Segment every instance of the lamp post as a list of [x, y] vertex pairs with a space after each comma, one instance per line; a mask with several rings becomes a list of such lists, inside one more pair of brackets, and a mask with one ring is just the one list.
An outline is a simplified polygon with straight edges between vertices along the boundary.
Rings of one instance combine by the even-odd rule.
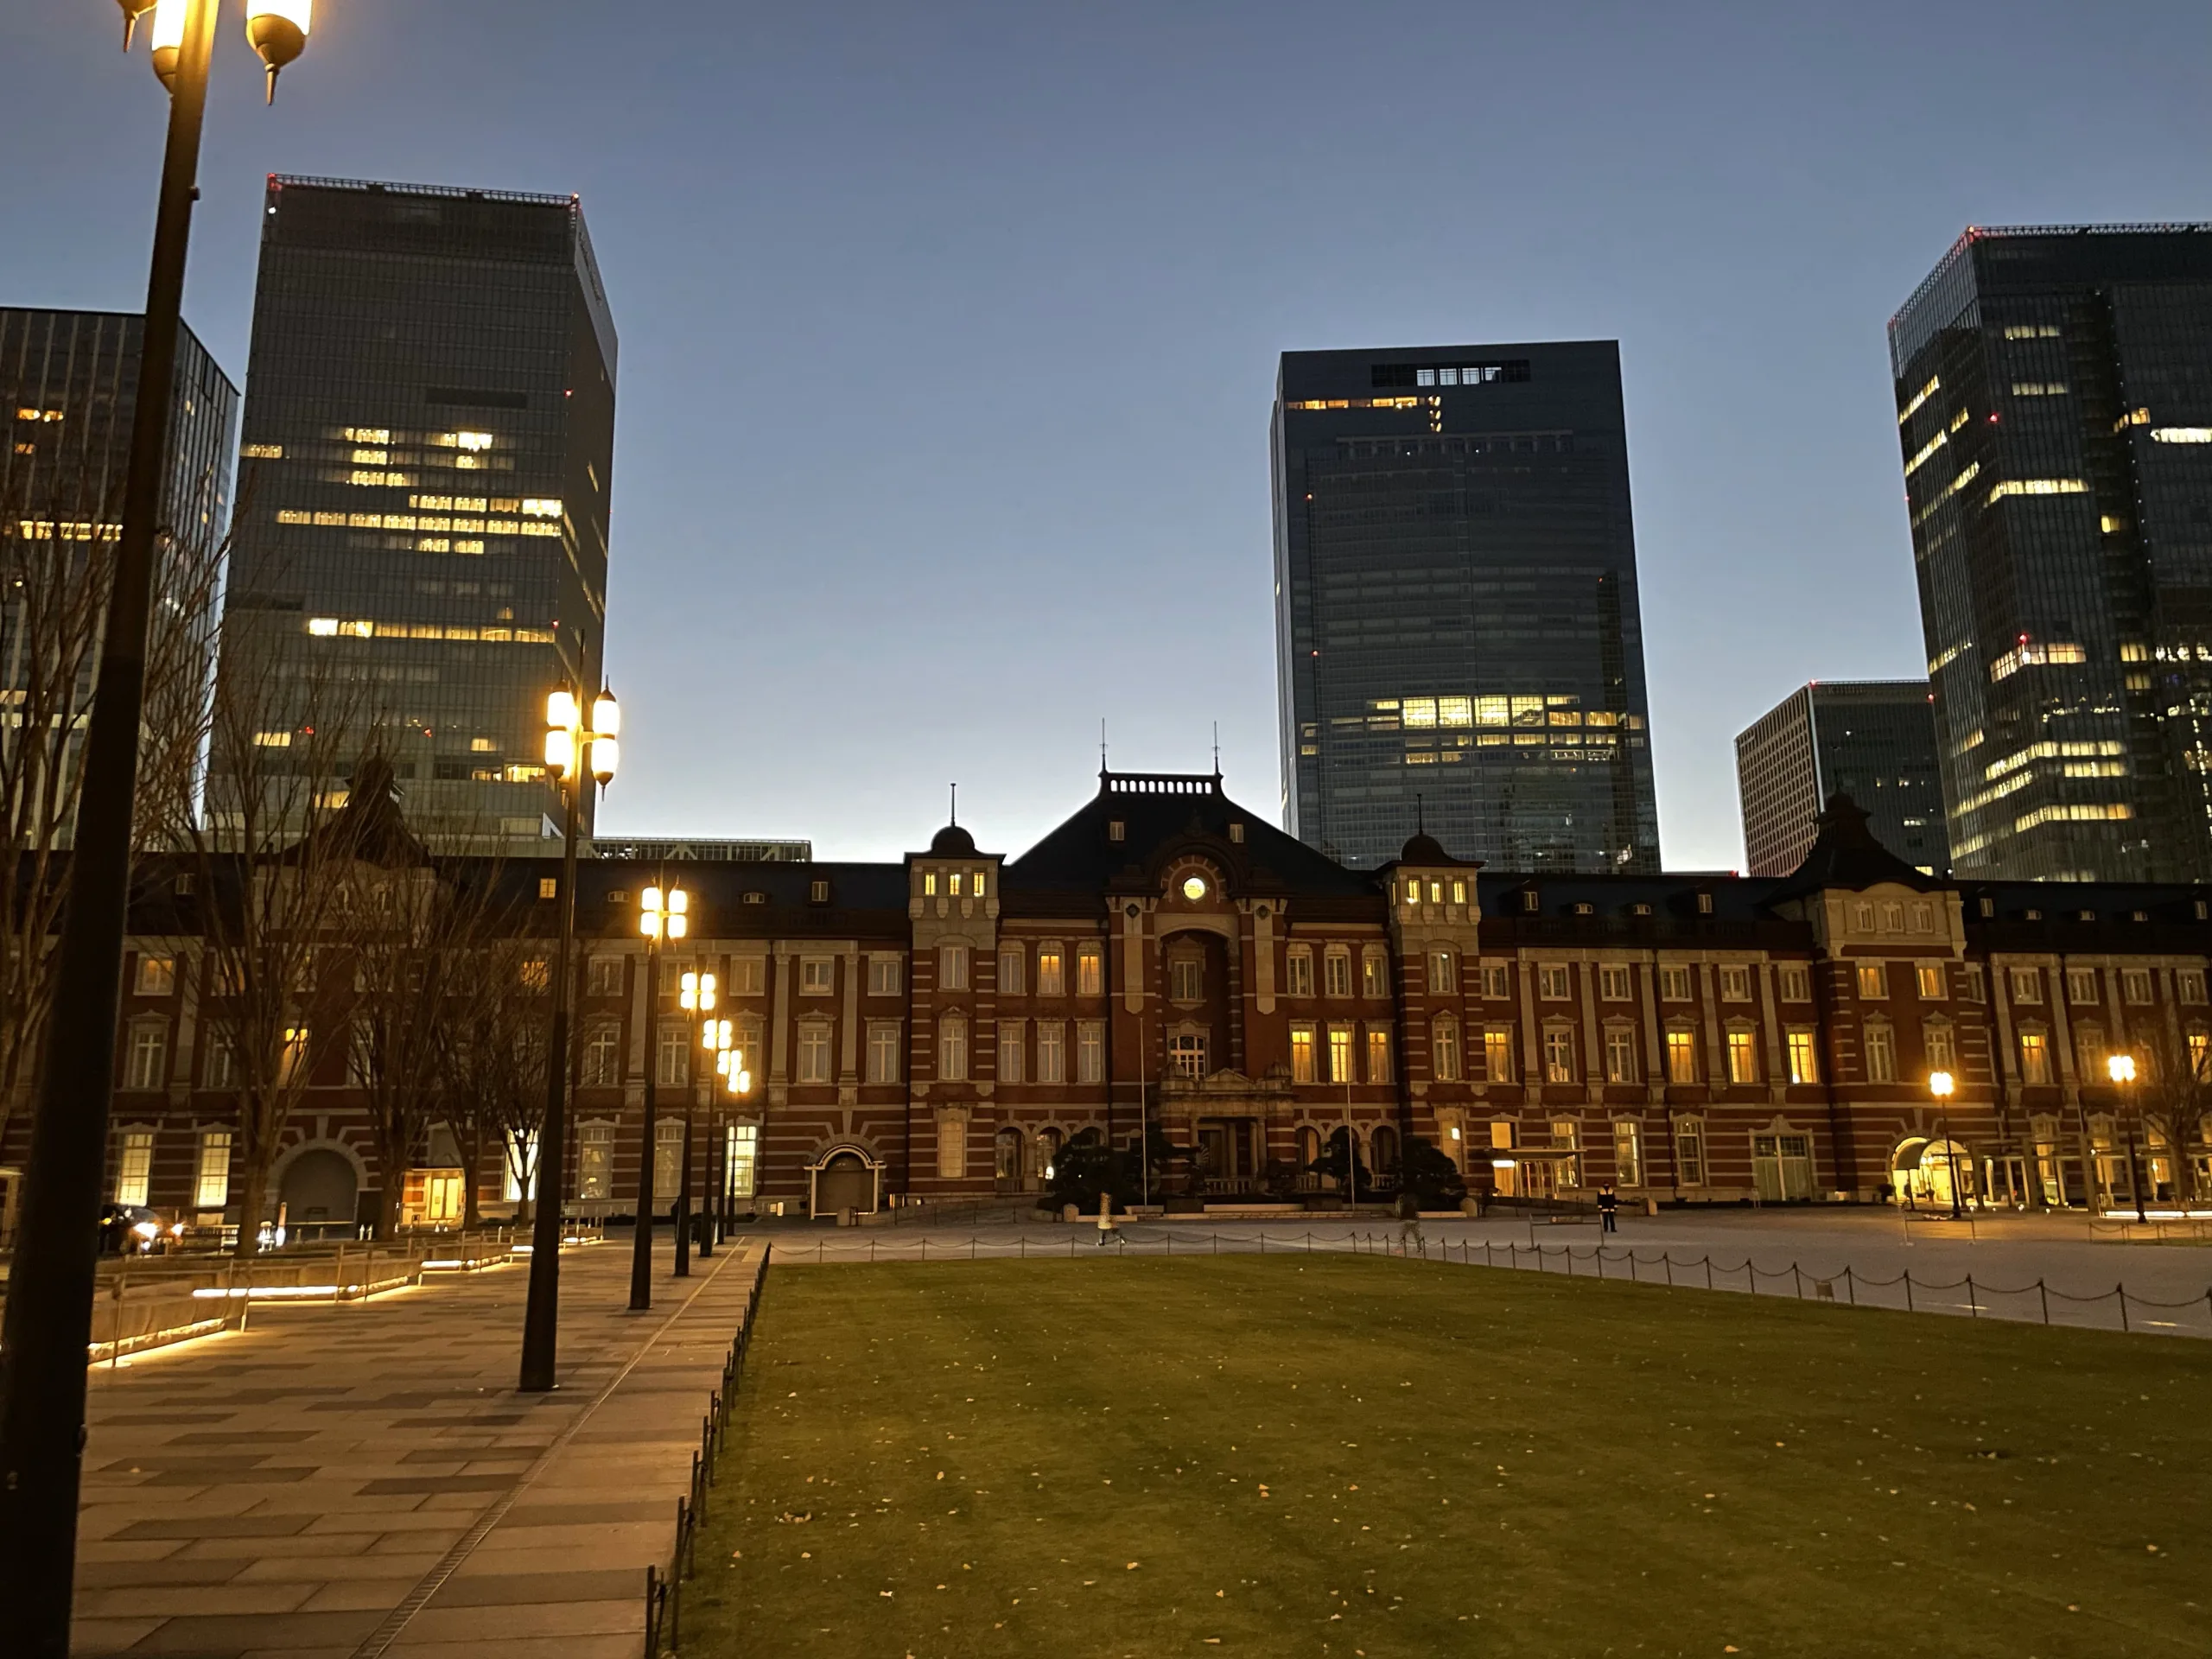
[[[694, 1109], [698, 1089], [687, 1067], [683, 1116], [683, 1134], [677, 1192], [671, 1211], [675, 1232], [675, 1277], [690, 1276], [690, 1198], [693, 1182], [692, 1145], [694, 1135]], [[694, 1033], [702, 1046], [713, 1049], [711, 1039], [722, 1022], [699, 1018], [713, 1010], [717, 998], [715, 975], [687, 970], [682, 977], [680, 1006], [693, 1017]]]
[[570, 983], [581, 804], [588, 783], [602, 787], [612, 781], [619, 765], [620, 709], [612, 693], [604, 687], [592, 702], [589, 724], [584, 722], [582, 696], [571, 688], [548, 695], [543, 751], [546, 769], [563, 796], [565, 829], [563, 870], [556, 898], [558, 906], [546, 1067], [546, 1101], [535, 1160], [533, 1234], [518, 1385], [523, 1392], [546, 1392], [556, 1387], [559, 1264], [565, 1179]]
[[1955, 1090], [1955, 1083], [1952, 1073], [1936, 1070], [1929, 1077], [1929, 1090], [1939, 1104], [1939, 1133], [1943, 1143], [1943, 1154], [1953, 1219], [1961, 1219], [1961, 1207], [1958, 1174], [1953, 1143], [1948, 1133], [1948, 1103]]
[[2108, 1074], [2120, 1098], [2132, 1108], [2128, 1114], [2127, 1153], [2131, 1189], [2139, 1223], [2147, 1222], [2137, 1157], [2135, 1116], [2139, 1112], [2139, 1099], [2134, 1096], [2133, 1088], [2137, 1079], [2137, 1064], [2131, 1053], [2113, 1053], [2107, 1059]]
[[639, 925], [646, 943], [646, 1052], [638, 1187], [629, 1307], [640, 1312], [652, 1306], [652, 1254], [657, 1133], [655, 1122], [658, 1059], [659, 948], [664, 940], [682, 940], [688, 933], [688, 896], [681, 887], [650, 887], [643, 890]]
[[[698, 1254], [702, 1260], [712, 1256], [719, 1220], [719, 1201], [714, 1195], [717, 1166], [716, 1128], [721, 1116], [712, 1083], [705, 1083], [707, 1111], [700, 1131], [707, 1137], [699, 1225]], [[729, 1050], [731, 1040], [731, 1023], [726, 1020], [705, 1020], [701, 1029], [701, 1048], [716, 1058], [718, 1071], [721, 1055]], [[706, 976], [708, 993], [711, 995], [713, 976]]]
[[[729, 1046], [729, 1023], [724, 1020], [721, 1024], [723, 1048], [716, 1056], [715, 1068], [732, 1099], [741, 1099], [751, 1091], [752, 1074], [744, 1069], [743, 1051]], [[719, 1205], [725, 1237], [733, 1221], [734, 1173], [729, 1161], [729, 1138], [733, 1131], [726, 1127], [723, 1133], [721, 1187]]]
[[[216, 0], [162, 0], [153, 26], [155, 67], [171, 97], [141, 341], [123, 508], [83, 759], [71, 879], [56, 954], [57, 970], [0, 1349], [0, 1602], [24, 1659], [66, 1654], [73, 1590], [89, 1332], [118, 1006], [150, 607], [189, 231], [217, 13]], [[311, 22], [310, 0], [247, 0], [247, 33], [270, 76], [301, 54]], [[126, 51], [137, 18], [154, 8], [148, 0], [121, 0]]]

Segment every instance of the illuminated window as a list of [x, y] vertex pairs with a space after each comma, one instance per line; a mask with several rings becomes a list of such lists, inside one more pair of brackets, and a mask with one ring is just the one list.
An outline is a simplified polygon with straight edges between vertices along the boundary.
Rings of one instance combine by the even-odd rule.
[[2212, 444], [2212, 427], [2166, 427], [2152, 429], [2150, 435], [2154, 442], [2174, 444]]
[[[558, 519], [563, 514], [563, 504], [560, 499], [524, 499], [520, 505], [521, 513], [525, 517]], [[480, 501], [474, 505], [480, 511], [485, 504]]]
[[1792, 1028], [1787, 1032], [1785, 1040], [1790, 1082], [1796, 1084], [1818, 1084], [1820, 1077], [1815, 1032], [1805, 1028]]
[[1036, 993], [1040, 996], [1059, 996], [1065, 994], [1064, 954], [1061, 947], [1054, 943], [1039, 946], [1036, 967]]
[[2051, 478], [2009, 480], [1999, 483], [1989, 493], [1985, 505], [1993, 505], [2007, 497], [2067, 495], [2085, 493], [2088, 491], [2086, 480]]
[[1393, 1075], [1389, 1031], [1384, 1027], [1370, 1025], [1366, 1032], [1367, 1061], [1367, 1081], [1371, 1084], [1390, 1082]]
[[1887, 998], [1886, 964], [1880, 963], [1860, 963], [1856, 967], [1857, 994], [1861, 1000], [1879, 1000]]
[[1755, 1031], [1745, 1029], [1731, 1029], [1726, 1034], [1726, 1053], [1730, 1083], [1738, 1084], [1754, 1084], [1758, 1081], [1758, 1068]]
[[260, 443], [250, 443], [242, 446], [241, 454], [246, 459], [283, 459], [284, 452], [281, 444]]
[[1332, 1024], [1327, 1032], [1330, 1071], [1329, 1082], [1346, 1084], [1353, 1081], [1353, 1029], [1349, 1024]]
[[1942, 1000], [1947, 995], [1947, 969], [1941, 964], [1923, 963], [1916, 967], [1916, 975], [1917, 994], [1922, 1000]]
[[141, 1207], [148, 1203], [154, 1140], [152, 1131], [133, 1131], [124, 1132], [118, 1138], [118, 1172], [114, 1203]]
[[1311, 1022], [1294, 1022], [1290, 1030], [1293, 1083], [1309, 1084], [1316, 1082], [1316, 1030]]
[[2019, 1052], [2023, 1082], [2031, 1084], [2048, 1084], [2051, 1080], [2050, 1058], [2046, 1034], [2039, 1032], [2022, 1032], [2019, 1036]]
[[1096, 996], [1103, 994], [1103, 957], [1100, 948], [1095, 944], [1077, 947], [1077, 995], [1084, 996]]
[[1699, 1075], [1698, 1054], [1695, 1033], [1688, 1028], [1671, 1027], [1664, 1033], [1668, 1080], [1670, 1084], [1683, 1085], [1697, 1083]]
[[1484, 1031], [1484, 1053], [1486, 1080], [1494, 1083], [1510, 1083], [1514, 1080], [1513, 1033], [1510, 1027], [1489, 1027]]
[[227, 1205], [232, 1136], [227, 1129], [208, 1129], [200, 1134], [195, 1172], [194, 1208], [203, 1211], [221, 1210]]
[[175, 992], [176, 974], [176, 958], [173, 956], [143, 954], [137, 957], [134, 990], [137, 995], [143, 996], [168, 996]]

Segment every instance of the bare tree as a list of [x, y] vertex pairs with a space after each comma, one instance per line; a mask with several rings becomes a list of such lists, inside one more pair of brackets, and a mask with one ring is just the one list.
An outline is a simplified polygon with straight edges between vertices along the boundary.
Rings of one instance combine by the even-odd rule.
[[451, 986], [455, 1004], [467, 1007], [467, 1018], [447, 1022], [442, 1090], [447, 1117], [468, 1168], [468, 1225], [481, 1221], [476, 1184], [488, 1150], [496, 1147], [523, 1200], [517, 1224], [527, 1222], [531, 1200], [531, 1149], [542, 1127], [545, 1098], [544, 1037], [549, 1011], [543, 944], [526, 932], [520, 901], [497, 902], [487, 897], [479, 945], [459, 955]]
[[204, 952], [200, 1020], [211, 1046], [210, 1086], [228, 1088], [236, 1102], [241, 1254], [251, 1253], [268, 1201], [268, 1179], [291, 1116], [329, 1046], [348, 993], [328, 970], [344, 962], [358, 918], [352, 906], [359, 862], [387, 857], [376, 838], [388, 830], [378, 796], [389, 797], [388, 779], [356, 795], [350, 789], [364, 697], [344, 659], [291, 657], [255, 627], [227, 629], [208, 722], [204, 798], [173, 796], [160, 827], [195, 889], [190, 939]]
[[[82, 781], [82, 754], [109, 595], [120, 480], [105, 480], [86, 462], [74, 490], [43, 484], [34, 497], [32, 474], [10, 473], [0, 499], [0, 1146], [15, 1114], [35, 1090], [53, 989], [53, 942], [67, 893], [68, 855]], [[217, 518], [211, 480], [179, 506], [182, 529], [164, 526], [158, 537], [156, 601], [149, 632], [145, 713], [135, 818], [142, 849], [156, 843], [194, 789], [209, 709], [210, 660], [227, 544], [200, 526]]]

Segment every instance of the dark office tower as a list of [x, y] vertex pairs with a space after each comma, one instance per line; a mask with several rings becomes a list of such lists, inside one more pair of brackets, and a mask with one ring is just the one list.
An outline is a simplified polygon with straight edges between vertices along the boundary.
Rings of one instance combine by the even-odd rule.
[[[0, 804], [0, 835], [35, 847], [67, 842], [68, 779], [48, 774], [49, 763], [74, 768], [76, 738], [61, 751], [22, 746], [24, 731], [81, 731], [97, 662], [105, 565], [119, 540], [143, 321], [133, 314], [0, 308], [0, 416], [7, 438], [0, 454], [0, 778], [9, 798]], [[238, 391], [188, 327], [179, 335], [158, 527], [157, 600], [149, 656], [148, 765], [165, 739], [192, 746], [207, 696], [206, 646], [227, 532]]]
[[2212, 225], [1967, 231], [1890, 323], [1891, 353], [1955, 868], [1958, 874], [2015, 880], [2202, 880], [2212, 877]]
[[601, 675], [616, 365], [616, 336], [579, 205], [572, 197], [273, 176], [268, 184], [245, 416], [240, 512], [224, 671], [254, 671], [272, 687], [271, 743], [318, 715], [358, 726], [394, 762], [411, 825], [441, 840], [534, 836], [560, 819], [556, 791], [541, 768], [545, 694], [571, 682], [595, 690]]
[[1884, 847], [1926, 874], [1943, 877], [1949, 871], [1944, 811], [1929, 687], [1926, 681], [1815, 682], [1797, 690], [1737, 737], [1736, 752], [1748, 868], [1751, 876], [1782, 876], [1796, 872], [1815, 842], [1817, 814], [1834, 796], [1847, 795], [1866, 813], [1869, 827]]
[[1618, 344], [1592, 342], [1284, 353], [1272, 424], [1279, 714], [1286, 827], [1308, 844], [1360, 866], [1395, 858], [1419, 820], [1452, 852], [1506, 870], [1653, 871], [1659, 863]]

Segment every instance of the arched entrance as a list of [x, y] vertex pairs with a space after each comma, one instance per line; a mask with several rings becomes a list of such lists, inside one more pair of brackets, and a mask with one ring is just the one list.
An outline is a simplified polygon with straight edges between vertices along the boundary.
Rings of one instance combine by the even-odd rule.
[[1974, 1201], [1977, 1190], [1971, 1151], [1954, 1140], [1910, 1138], [1901, 1143], [1891, 1157], [1892, 1183], [1900, 1201], [1914, 1206], [1948, 1210], [1953, 1206], [1955, 1186], [1959, 1205]]
[[290, 1160], [283, 1174], [278, 1192], [290, 1227], [319, 1223], [353, 1224], [356, 1216], [358, 1182], [353, 1163], [341, 1153], [327, 1146], [305, 1148]]
[[874, 1213], [878, 1207], [880, 1166], [860, 1150], [849, 1147], [834, 1150], [810, 1170], [810, 1214], [817, 1217], [837, 1217], [849, 1211], [862, 1215]]
[[997, 1130], [994, 1141], [995, 1191], [1001, 1195], [1017, 1194], [1028, 1190], [1026, 1150], [1022, 1132], [1019, 1128], [1007, 1127]]

